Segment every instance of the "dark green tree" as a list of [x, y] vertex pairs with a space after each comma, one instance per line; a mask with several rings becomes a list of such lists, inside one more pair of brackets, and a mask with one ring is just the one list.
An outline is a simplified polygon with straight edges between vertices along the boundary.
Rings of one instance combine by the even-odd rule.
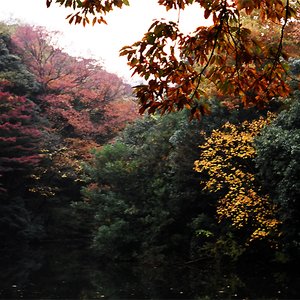
[[11, 49], [13, 46], [9, 35], [5, 33], [2, 33], [0, 28], [0, 81], [5, 81], [10, 83], [6, 85], [5, 90], [13, 93], [19, 95], [28, 95], [38, 90], [38, 85], [33, 74], [31, 74], [18, 56], [12, 53]]
[[265, 188], [269, 193], [271, 197], [280, 207], [280, 218], [282, 222], [283, 237], [287, 247], [299, 248], [300, 242], [299, 235], [300, 205], [299, 206], [300, 193], [300, 109], [299, 94], [287, 104], [289, 107], [280, 113], [275, 121], [263, 130], [261, 135], [255, 141], [257, 152], [256, 163], [261, 180]]
[[203, 130], [209, 132], [222, 124], [229, 118], [236, 119], [226, 109], [214, 106], [215, 113], [210, 116], [206, 116], [204, 122], [192, 121], [187, 121], [187, 111], [163, 116], [149, 116], [137, 121], [132, 125], [126, 128], [114, 144], [110, 144], [95, 152], [95, 159], [93, 163], [87, 166], [86, 171], [91, 184], [83, 190], [84, 202], [73, 203], [74, 208], [86, 210], [94, 220], [91, 225], [96, 228], [93, 232], [94, 239], [93, 244], [98, 254], [114, 259], [138, 257], [143, 260], [151, 262], [174, 256], [180, 255], [186, 259], [194, 258], [200, 255], [207, 255], [208, 249], [212, 250], [214, 241], [220, 237], [222, 230], [215, 220], [214, 199], [201, 191], [199, 184], [198, 174], [193, 171], [193, 164], [199, 155], [198, 144], [205, 141], [199, 132]]

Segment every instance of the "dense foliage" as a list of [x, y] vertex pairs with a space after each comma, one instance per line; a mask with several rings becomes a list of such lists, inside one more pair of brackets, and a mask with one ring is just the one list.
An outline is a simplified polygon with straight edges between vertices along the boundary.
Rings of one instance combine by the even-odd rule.
[[126, 84], [114, 74], [106, 72], [98, 62], [90, 59], [72, 57], [58, 48], [52, 45], [55, 37], [55, 33], [50, 33], [41, 27], [34, 28], [30, 26], [19, 26], [12, 36], [12, 40], [16, 48], [14, 51], [20, 56], [23, 62], [34, 75], [41, 88], [41, 92], [38, 97], [40, 105], [55, 128], [62, 135], [96, 140], [101, 143], [106, 139], [110, 138], [128, 122], [136, 117], [135, 106], [133, 102], [129, 100], [130, 92], [130, 86]]
[[19, 57], [10, 51], [11, 47], [13, 47], [11, 41], [9, 34], [5, 33], [6, 26], [0, 24], [0, 72], [1, 90], [10, 91], [17, 95], [24, 95], [30, 93], [37, 90], [38, 85], [33, 75], [29, 72], [27, 67], [22, 63]]
[[[294, 57], [289, 63], [289, 71], [284, 74], [289, 81], [284, 81], [277, 64], [266, 92], [272, 99], [264, 109], [259, 111], [253, 107], [246, 110], [237, 98], [241, 97], [249, 104], [252, 100], [242, 93], [238, 97], [234, 95], [243, 84], [243, 78], [235, 77], [248, 65], [238, 66], [230, 83], [227, 78], [220, 79], [220, 70], [214, 69], [213, 59], [228, 44], [215, 41], [207, 54], [211, 58], [200, 63], [211, 75], [216, 86], [208, 83], [205, 87], [206, 96], [195, 109], [188, 99], [180, 96], [181, 92], [192, 94], [183, 84], [195, 83], [178, 64], [173, 71], [174, 78], [166, 74], [155, 76], [157, 82], [149, 81], [150, 88], [156, 95], [153, 103], [143, 104], [152, 114], [137, 119], [135, 103], [131, 97], [130, 86], [115, 75], [107, 72], [94, 60], [72, 57], [53, 44], [53, 34], [42, 28], [20, 25], [10, 26], [1, 25], [0, 46], [0, 226], [0, 237], [5, 244], [17, 240], [40, 242], [47, 240], [82, 240], [93, 249], [93, 254], [103, 260], [138, 260], [152, 265], [168, 259], [183, 260], [189, 263], [210, 259], [225, 262], [250, 258], [255, 259], [296, 260], [299, 254], [299, 206], [297, 202], [299, 195], [299, 63], [297, 56], [298, 43], [291, 41], [299, 32], [290, 33], [293, 38], [282, 40]], [[252, 80], [254, 94], [262, 92], [265, 76], [260, 72], [260, 84], [250, 68], [255, 67], [258, 72], [262, 71], [260, 64], [265, 64], [267, 71], [271, 66], [264, 49], [252, 48], [253, 39], [246, 48], [260, 53], [255, 61], [249, 58], [250, 67], [247, 78]], [[151, 30], [164, 42], [167, 27], [156, 23]], [[185, 63], [203, 78], [209, 75], [197, 72], [200, 67], [186, 57]], [[229, 47], [225, 61], [220, 58], [225, 73], [230, 75], [227, 64], [233, 49]], [[274, 26], [269, 33], [263, 28], [264, 41], [272, 44]], [[175, 107], [183, 110], [162, 116], [154, 111], [170, 111]], [[201, 121], [189, 119], [190, 109], [194, 115], [205, 114]], [[158, 84], [160, 77], [172, 84], [166, 88]], [[200, 35], [215, 29], [211, 28], [198, 30]], [[255, 98], [254, 104], [263, 103], [263, 98]], [[229, 94], [220, 93], [220, 84]], [[253, 32], [247, 34], [248, 38], [258, 29], [254, 24]], [[168, 96], [167, 104], [159, 97]], [[149, 67], [158, 68], [152, 60]], [[173, 102], [174, 91], [179, 102]], [[158, 87], [162, 94], [154, 92]], [[152, 44], [148, 35], [146, 42]], [[278, 92], [281, 97], [273, 98]], [[140, 47], [145, 41], [133, 47]], [[297, 28], [294, 22], [290, 27]]]
[[[74, 208], [88, 212], [93, 221], [93, 246], [99, 256], [114, 259], [127, 259], [138, 258], [152, 263], [173, 255], [188, 259], [197, 259], [205, 257], [227, 256], [235, 258], [240, 255], [245, 247], [245, 238], [234, 239], [235, 230], [228, 225], [218, 225], [216, 218], [217, 195], [209, 195], [199, 187], [198, 173], [193, 172], [193, 165], [199, 154], [198, 146], [199, 142], [205, 143], [205, 137], [200, 133], [204, 131], [208, 134], [229, 120], [236, 122], [246, 117], [242, 114], [229, 113], [227, 109], [215, 106], [213, 115], [204, 119], [202, 123], [187, 121], [187, 112], [177, 113], [163, 117], [158, 116], [146, 117], [127, 128], [113, 145], [108, 145], [95, 152], [95, 158], [93, 163], [85, 167], [90, 183], [83, 191], [83, 202], [74, 203]], [[255, 113], [249, 111], [245, 116], [252, 117]], [[264, 203], [260, 212], [263, 213]]]
[[189, 151], [187, 157], [181, 155], [188, 149], [195, 149], [199, 124], [195, 123], [187, 124], [185, 115], [174, 114], [164, 118], [156, 117], [149, 117], [141, 120], [125, 130], [115, 144], [106, 146], [95, 153], [95, 163], [87, 168], [88, 173], [91, 178], [91, 183], [84, 192], [85, 205], [94, 207], [96, 232], [94, 234], [94, 245], [98, 254], [107, 256], [114, 259], [120, 256], [124, 259], [128, 259], [138, 255], [143, 255], [146, 260], [158, 260], [162, 255], [167, 255], [176, 249], [187, 249], [190, 234], [187, 228], [190, 215], [198, 205], [196, 200], [197, 194], [197, 183], [192, 172], [193, 161], [196, 157], [196, 152]]
[[276, 120], [269, 126], [263, 130], [261, 135], [255, 141], [255, 145], [258, 155], [256, 159], [256, 163], [259, 171], [260, 179], [265, 189], [270, 195], [279, 208], [279, 217], [283, 224], [282, 228], [284, 241], [286, 247], [295, 249], [299, 248], [299, 225], [300, 214], [299, 202], [300, 194], [300, 164], [299, 160], [300, 142], [300, 111], [299, 94], [288, 104], [288, 108], [279, 114]]
[[[40, 135], [40, 131], [34, 127], [33, 114], [34, 116], [35, 105], [24, 98], [26, 97], [15, 96], [7, 92], [0, 92], [0, 171], [0, 176], [6, 178], [10, 177], [12, 181], [17, 174], [16, 172], [22, 171], [30, 166], [32, 167], [37, 165], [40, 160], [38, 153], [38, 144]], [[13, 171], [13, 174], [9, 176]]]
[[82, 172], [81, 162], [91, 159], [90, 148], [97, 148], [110, 139], [129, 122], [136, 118], [135, 105], [132, 100], [130, 86], [115, 75], [105, 71], [97, 61], [72, 57], [57, 47], [54, 42], [55, 33], [48, 32], [43, 28], [17, 24], [12, 26], [1, 24], [0, 30], [0, 166], [1, 212], [0, 216], [2, 241], [14, 240], [15, 236], [28, 240], [46, 238], [57, 239], [61, 236], [81, 229], [72, 229], [74, 216], [69, 203], [80, 197], [80, 189], [83, 183], [80, 179]]
[[204, 189], [220, 194], [217, 210], [219, 221], [229, 219], [234, 227], [240, 229], [248, 227], [249, 233], [248, 242], [258, 239], [272, 238], [278, 236], [278, 227], [280, 222], [275, 218], [276, 208], [267, 195], [262, 194], [260, 186], [255, 179], [253, 158], [255, 157], [255, 149], [253, 145], [253, 140], [267, 123], [267, 120], [261, 119], [250, 122], [245, 121], [238, 127], [227, 122], [221, 129], [214, 130], [210, 137], [206, 139], [206, 143], [200, 146], [201, 150], [201, 159], [195, 162], [195, 171], [207, 174], [208, 180], [204, 181]]

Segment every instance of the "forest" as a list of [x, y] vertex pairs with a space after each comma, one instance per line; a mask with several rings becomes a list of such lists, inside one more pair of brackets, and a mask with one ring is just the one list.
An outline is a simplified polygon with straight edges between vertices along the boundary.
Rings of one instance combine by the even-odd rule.
[[[39, 247], [56, 243], [69, 243], [88, 250], [93, 259], [106, 265], [124, 262], [153, 266], [172, 263], [194, 265], [205, 262], [217, 262], [225, 266], [241, 265], [245, 262], [276, 265], [286, 269], [299, 264], [299, 236], [300, 162], [300, 64], [299, 51], [300, 31], [298, 22], [286, 23], [283, 44], [290, 57], [285, 62], [284, 78], [279, 76], [269, 87], [270, 91], [268, 101], [263, 103], [256, 97], [258, 105], [251, 103], [242, 95], [243, 102], [238, 101], [232, 86], [237, 82], [229, 82], [213, 75], [218, 87], [208, 83], [202, 87], [204, 96], [197, 108], [189, 106], [186, 98], [176, 102], [177, 108], [174, 112], [171, 94], [168, 101], [146, 100], [144, 96], [164, 88], [163, 83], [151, 79], [147, 87], [139, 86], [136, 92], [143, 106], [140, 107], [131, 86], [116, 75], [108, 72], [98, 61], [69, 55], [55, 44], [56, 32], [48, 32], [45, 28], [22, 24], [0, 24], [0, 233], [2, 253], [21, 247]], [[248, 16], [244, 16], [255, 34], [260, 33], [268, 44], [274, 43], [275, 27], [261, 27]], [[130, 62], [132, 67], [152, 76], [151, 70], [143, 69], [133, 57]], [[134, 51], [126, 47], [122, 54], [132, 56]], [[220, 93], [220, 86], [229, 92]], [[139, 114], [148, 110], [149, 114]]]

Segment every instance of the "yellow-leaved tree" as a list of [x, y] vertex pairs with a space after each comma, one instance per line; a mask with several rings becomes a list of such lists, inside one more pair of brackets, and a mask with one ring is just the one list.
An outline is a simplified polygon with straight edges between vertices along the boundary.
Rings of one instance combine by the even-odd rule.
[[276, 207], [268, 195], [263, 193], [260, 186], [255, 177], [253, 160], [256, 154], [253, 144], [254, 139], [265, 125], [269, 123], [273, 116], [270, 113], [267, 118], [261, 118], [251, 121], [245, 121], [239, 125], [235, 125], [228, 122], [219, 129], [213, 131], [211, 135], [206, 137], [206, 141], [203, 145], [199, 146], [201, 150], [201, 158], [195, 162], [195, 171], [201, 173], [203, 189], [220, 195], [217, 206], [217, 215], [219, 222], [227, 220], [237, 229], [245, 229], [250, 234], [247, 237], [247, 243], [255, 240], [262, 239], [273, 241], [280, 235], [279, 228], [280, 223], [276, 217]]

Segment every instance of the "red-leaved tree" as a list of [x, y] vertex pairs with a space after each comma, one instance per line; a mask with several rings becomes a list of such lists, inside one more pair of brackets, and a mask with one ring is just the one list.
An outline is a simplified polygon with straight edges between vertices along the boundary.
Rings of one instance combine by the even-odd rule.
[[9, 186], [13, 188], [12, 183], [18, 180], [18, 174], [23, 171], [38, 164], [40, 160], [39, 150], [38, 143], [39, 145], [40, 131], [33, 125], [33, 113], [35, 105], [24, 97], [13, 95], [7, 92], [2, 92], [0, 88], [0, 177], [2, 188], [1, 187], [2, 192]]
[[53, 123], [53, 127], [65, 136], [80, 137], [90, 139], [95, 139], [101, 142], [104, 137], [114, 134], [125, 126], [127, 122], [131, 121], [137, 117], [136, 107], [131, 97], [131, 90], [130, 86], [124, 83], [117, 75], [106, 72], [99, 63], [91, 59], [78, 58], [72, 57], [53, 45], [53, 34], [49, 33], [40, 27], [20, 26], [16, 31], [12, 38], [16, 46], [16, 52], [22, 57], [23, 61], [35, 76], [41, 87], [40, 104], [47, 116]]

